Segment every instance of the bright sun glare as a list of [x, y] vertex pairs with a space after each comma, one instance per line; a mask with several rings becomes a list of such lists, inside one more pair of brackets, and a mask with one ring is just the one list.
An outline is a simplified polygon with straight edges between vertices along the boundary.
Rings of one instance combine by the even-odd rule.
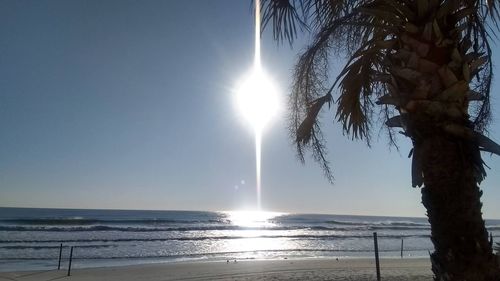
[[239, 86], [237, 92], [237, 103], [240, 111], [244, 117], [253, 127], [256, 132], [261, 132], [265, 126], [277, 113], [279, 109], [279, 103], [278, 92], [273, 82], [260, 66], [256, 65]]
[[280, 108], [280, 105], [278, 92], [271, 79], [266, 74], [257, 61], [252, 70], [245, 78], [238, 88], [237, 95], [237, 103], [240, 111], [245, 118], [252, 126], [254, 130], [256, 143], [255, 152], [256, 150], [256, 181], [257, 203], [257, 207], [260, 211], [261, 205], [261, 145], [263, 129], [266, 125], [277, 113]]
[[243, 227], [263, 227], [272, 225], [272, 219], [276, 217], [284, 215], [285, 213], [272, 212], [264, 211], [229, 211], [225, 212], [228, 216], [228, 217], [232, 224]]
[[241, 83], [237, 86], [236, 98], [239, 110], [245, 118], [253, 127], [255, 135], [256, 144], [255, 148], [256, 154], [256, 183], [257, 209], [261, 210], [261, 145], [263, 129], [272, 118], [276, 115], [280, 108], [279, 96], [277, 89], [272, 81], [262, 68], [261, 64], [260, 47], [260, 0], [255, 0], [255, 49], [254, 64], [250, 73], [245, 76]]

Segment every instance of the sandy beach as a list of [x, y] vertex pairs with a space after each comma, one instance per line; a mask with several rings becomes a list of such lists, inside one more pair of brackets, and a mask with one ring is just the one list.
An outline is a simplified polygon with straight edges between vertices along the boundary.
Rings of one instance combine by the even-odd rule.
[[[148, 281], [179, 280], [235, 280], [239, 281], [248, 280], [331, 280], [335, 281], [346, 280], [376, 280], [375, 263], [373, 259], [343, 259], [339, 260], [331, 259], [314, 259], [284, 260], [253, 260], [222, 262], [187, 262], [140, 265], [117, 267], [110, 267], [79, 269], [72, 270], [70, 277], [66, 276], [67, 270], [62, 270], [0, 273], [0, 280], [38, 281], [61, 280], [72, 280], [77, 281], [89, 280], [128, 281], [137, 280]], [[432, 274], [430, 270], [430, 264], [428, 259], [381, 259], [381, 276], [384, 281], [393, 280], [409, 280], [416, 281], [431, 280]]]

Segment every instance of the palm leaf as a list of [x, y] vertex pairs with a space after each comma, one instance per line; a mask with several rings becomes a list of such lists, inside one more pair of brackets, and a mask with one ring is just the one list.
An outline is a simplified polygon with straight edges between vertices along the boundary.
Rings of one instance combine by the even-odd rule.
[[297, 29], [302, 30], [307, 29], [307, 26], [303, 19], [295, 7], [287, 0], [264, 0], [261, 2], [262, 18], [262, 30], [264, 30], [271, 21], [273, 29], [274, 39], [280, 42], [286, 40], [291, 44], [297, 36]]
[[332, 102], [332, 97], [330, 93], [326, 94], [326, 95], [315, 100], [310, 103], [307, 109], [307, 114], [305, 118], [302, 122], [297, 130], [296, 135], [296, 142], [299, 143], [305, 144], [309, 143], [314, 132], [314, 125], [316, 122], [319, 113], [324, 104], [328, 103], [330, 106], [331, 100]]
[[[325, 156], [326, 150], [318, 119], [320, 109], [326, 102], [326, 94], [338, 94], [335, 118], [342, 124], [343, 132], [354, 139], [365, 139], [368, 144], [374, 104], [378, 101], [386, 118], [390, 119], [389, 105], [413, 110], [419, 107], [429, 107], [428, 110], [450, 115], [462, 114], [460, 109], [444, 106], [447, 101], [476, 101], [470, 104], [472, 130], [481, 133], [486, 129], [490, 119], [490, 94], [492, 73], [491, 50], [489, 42], [500, 17], [497, 0], [400, 0], [262, 0], [263, 27], [273, 24], [273, 33], [276, 40], [293, 42], [299, 31], [311, 31], [313, 36], [312, 42], [300, 56], [294, 71], [292, 92], [290, 100], [290, 131], [297, 146], [299, 158], [303, 161], [305, 149], [310, 149], [315, 159], [320, 162], [328, 177], [332, 178]], [[433, 75], [441, 65], [427, 57], [434, 46], [441, 48], [454, 48], [453, 61], [445, 68], [440, 69], [439, 75]], [[341, 54], [348, 55], [348, 61], [338, 76], [331, 83], [329, 57]], [[430, 87], [422, 87], [421, 80], [430, 75]], [[406, 63], [399, 65], [390, 65], [391, 56]], [[398, 85], [397, 81], [410, 82], [411, 86]], [[456, 90], [461, 94], [457, 97], [451, 93]], [[429, 96], [440, 100], [426, 101]], [[414, 183], [418, 185], [420, 181], [416, 175]], [[450, 37], [457, 38], [458, 42], [451, 41]], [[409, 46], [408, 50], [401, 45]]]

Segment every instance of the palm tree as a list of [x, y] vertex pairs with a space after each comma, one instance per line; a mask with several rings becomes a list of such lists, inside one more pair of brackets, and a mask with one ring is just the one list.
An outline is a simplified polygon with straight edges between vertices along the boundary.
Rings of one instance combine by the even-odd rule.
[[[396, 130], [412, 140], [412, 187], [421, 187], [422, 199], [431, 227], [431, 239], [436, 250], [431, 254], [432, 268], [436, 280], [500, 280], [500, 270], [482, 218], [479, 185], [486, 175], [480, 151], [486, 151], [500, 155], [500, 146], [483, 135], [490, 120], [490, 91], [492, 72], [490, 37], [498, 27], [498, 0], [262, 0], [261, 7], [263, 26], [271, 25], [276, 40], [292, 43], [300, 31], [312, 32], [313, 40], [299, 58], [294, 71], [292, 91], [290, 99], [290, 126], [300, 159], [304, 161], [304, 150], [311, 150], [313, 156], [322, 166], [328, 179], [333, 180], [317, 115], [324, 105], [333, 103], [334, 90], [338, 91], [335, 114], [333, 118], [342, 124], [344, 134], [354, 139], [363, 139], [370, 145], [370, 130], [379, 111], [386, 120], [390, 139], [393, 144]], [[341, 54], [347, 55], [347, 63], [336, 79], [330, 80], [330, 58]]]

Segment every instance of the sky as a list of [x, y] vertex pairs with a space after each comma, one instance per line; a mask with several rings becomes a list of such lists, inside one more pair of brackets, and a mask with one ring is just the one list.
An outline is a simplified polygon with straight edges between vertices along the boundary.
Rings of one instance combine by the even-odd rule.
[[[228, 210], [251, 209], [256, 206], [254, 133], [234, 106], [235, 87], [252, 65], [254, 48], [252, 1], [217, 0], [165, 1], [110, 0], [106, 1], [30, 1], [0, 0], [0, 207], [19, 207], [191, 210]], [[322, 113], [330, 162], [336, 179], [333, 185], [326, 180], [319, 166], [308, 156], [304, 166], [298, 160], [287, 129], [286, 112], [282, 111], [264, 131], [262, 147], [262, 204], [264, 209], [285, 212], [400, 216], [425, 216], [425, 209], [421, 206], [420, 190], [411, 187], [409, 150], [411, 141], [402, 137], [398, 141], [401, 150], [390, 147], [385, 132], [374, 128], [372, 148], [344, 137], [330, 110]], [[303, 34], [292, 48], [286, 44], [276, 44], [268, 30], [262, 37], [262, 64], [278, 86], [283, 101], [290, 91], [292, 67], [309, 37]], [[482, 183], [484, 218], [500, 218], [500, 158], [484, 153], [483, 158], [489, 167], [487, 179]], [[500, 141], [500, 103], [498, 97], [499, 78], [495, 78], [492, 93], [494, 120], [490, 130], [492, 139]], [[344, 61], [340, 57], [332, 67], [332, 80]], [[500, 50], [495, 44], [493, 51], [500, 55]]]

